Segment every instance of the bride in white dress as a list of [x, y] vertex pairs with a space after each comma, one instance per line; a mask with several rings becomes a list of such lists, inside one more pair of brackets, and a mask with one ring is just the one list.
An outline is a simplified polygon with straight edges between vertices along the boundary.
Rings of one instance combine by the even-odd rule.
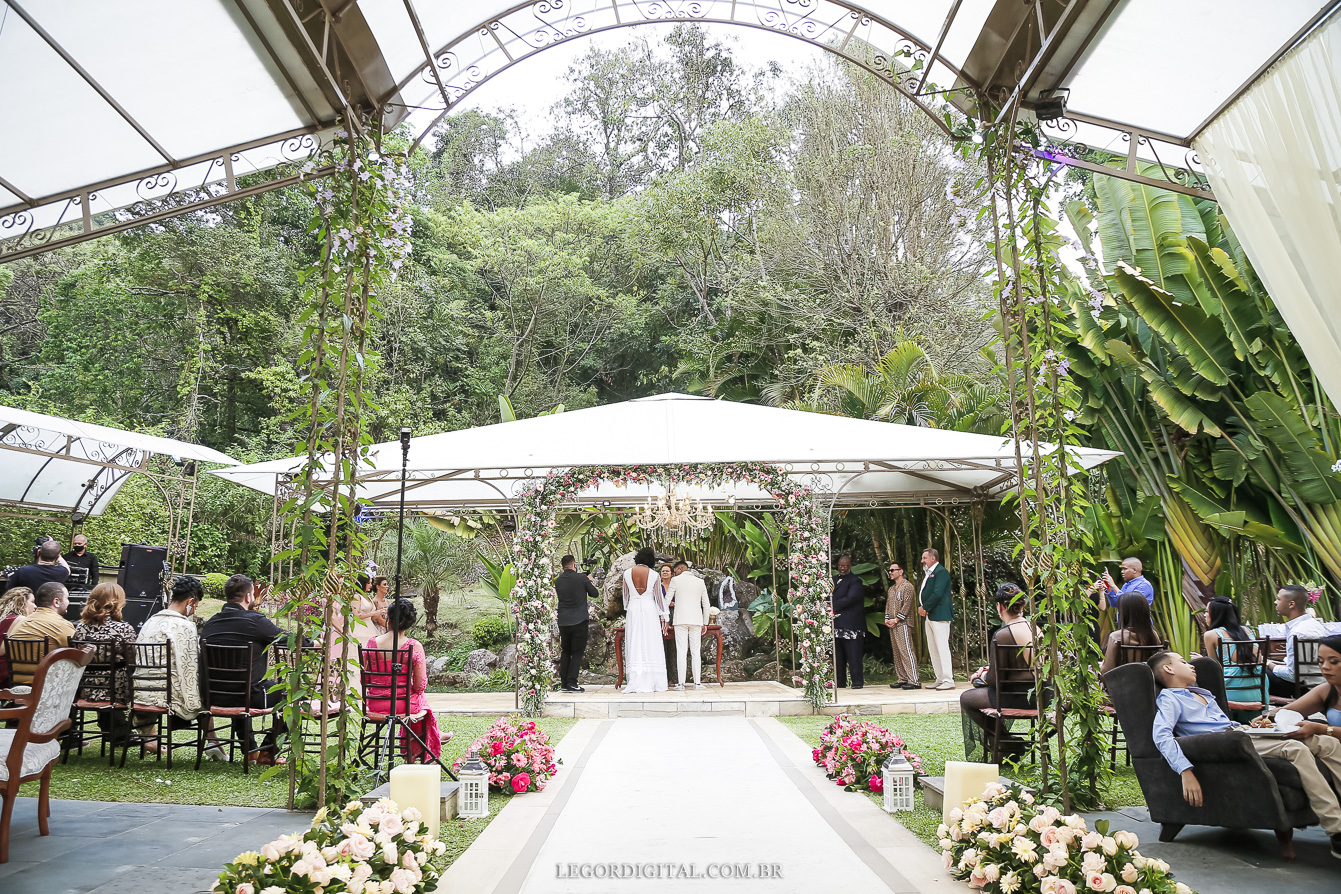
[[668, 681], [663, 642], [663, 633], [669, 616], [661, 590], [660, 578], [651, 567], [656, 562], [653, 549], [645, 547], [636, 554], [634, 567], [625, 572], [623, 579], [623, 599], [626, 610], [625, 633], [625, 664], [627, 683], [624, 693], [636, 693], [668, 691]]

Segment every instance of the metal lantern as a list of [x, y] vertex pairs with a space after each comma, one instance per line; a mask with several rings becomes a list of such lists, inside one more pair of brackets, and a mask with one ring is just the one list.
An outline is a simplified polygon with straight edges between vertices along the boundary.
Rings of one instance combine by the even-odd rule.
[[489, 815], [488, 793], [489, 777], [488, 770], [475, 751], [471, 751], [468, 757], [459, 770], [458, 778], [460, 785], [457, 814], [463, 818], [483, 818]]
[[909, 811], [914, 810], [914, 783], [915, 775], [913, 767], [900, 752], [895, 751], [887, 758], [882, 767], [883, 787], [883, 808], [886, 812]]

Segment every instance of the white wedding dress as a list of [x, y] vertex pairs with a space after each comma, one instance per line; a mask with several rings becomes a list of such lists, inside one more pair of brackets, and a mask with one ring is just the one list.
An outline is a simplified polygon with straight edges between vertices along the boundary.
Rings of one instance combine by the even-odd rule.
[[649, 568], [645, 592], [638, 592], [633, 582], [632, 569], [625, 572], [623, 580], [623, 594], [626, 613], [624, 645], [626, 680], [625, 693], [668, 691], [668, 679], [661, 625], [668, 615], [661, 592], [660, 576]]

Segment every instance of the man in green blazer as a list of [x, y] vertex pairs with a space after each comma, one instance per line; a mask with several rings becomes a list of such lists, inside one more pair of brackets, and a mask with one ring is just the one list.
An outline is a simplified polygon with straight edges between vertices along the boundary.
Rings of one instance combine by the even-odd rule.
[[924, 687], [940, 690], [951, 690], [955, 688], [949, 640], [951, 624], [953, 619], [951, 582], [949, 572], [939, 562], [938, 550], [928, 548], [923, 552], [921, 561], [925, 571], [919, 594], [919, 614], [925, 618], [926, 639], [936, 679]]

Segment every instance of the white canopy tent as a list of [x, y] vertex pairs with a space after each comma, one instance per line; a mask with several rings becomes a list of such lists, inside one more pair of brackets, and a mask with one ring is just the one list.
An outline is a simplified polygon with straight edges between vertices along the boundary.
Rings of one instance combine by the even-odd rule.
[[152, 455], [165, 455], [197, 463], [237, 465], [236, 460], [216, 450], [179, 440], [144, 434], [6, 407], [0, 407], [0, 505], [52, 514], [86, 517], [98, 517], [131, 474], [145, 473]]
[[[1016, 463], [1015, 442], [1000, 437], [886, 423], [717, 400], [673, 393], [619, 403], [412, 439], [408, 459], [406, 506], [419, 511], [508, 509], [524, 483], [553, 471], [579, 466], [680, 465], [747, 462], [777, 463], [831, 496], [836, 506], [915, 505], [996, 500], [1014, 485]], [[359, 472], [359, 499], [374, 505], [393, 506], [399, 500], [401, 449], [399, 441], [374, 445], [371, 466]], [[217, 476], [269, 494], [280, 493], [304, 461], [292, 458], [213, 471]], [[622, 487], [606, 484], [578, 495], [578, 506], [629, 506], [663, 491], [658, 486]], [[719, 503], [767, 506], [773, 499], [761, 490], [745, 485], [718, 492], [694, 491], [685, 495]], [[1091, 469], [1120, 454], [1088, 448], [1073, 448], [1082, 467]]]

